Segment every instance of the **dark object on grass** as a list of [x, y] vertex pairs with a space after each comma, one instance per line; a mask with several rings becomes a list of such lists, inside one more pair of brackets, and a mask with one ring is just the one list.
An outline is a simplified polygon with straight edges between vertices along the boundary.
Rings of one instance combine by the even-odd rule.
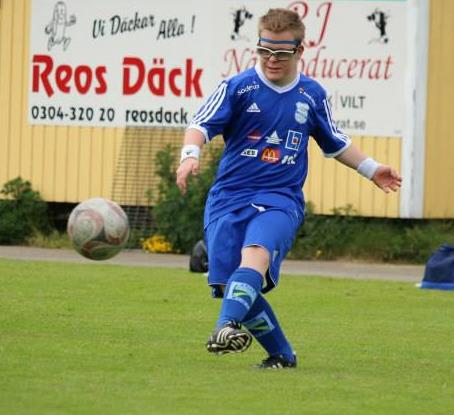
[[447, 290], [454, 290], [454, 245], [443, 244], [432, 254], [427, 262], [423, 279], [419, 285], [421, 288]]
[[203, 240], [199, 240], [194, 246], [191, 253], [190, 260], [189, 268], [191, 272], [204, 273], [208, 271], [208, 258], [206, 246]]

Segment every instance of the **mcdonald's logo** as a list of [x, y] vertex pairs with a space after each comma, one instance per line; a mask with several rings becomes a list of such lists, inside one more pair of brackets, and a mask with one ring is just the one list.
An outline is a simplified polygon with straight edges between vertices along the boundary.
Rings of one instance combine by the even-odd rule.
[[272, 148], [268, 147], [263, 150], [261, 157], [261, 160], [268, 163], [275, 163], [279, 162], [280, 158], [280, 150], [276, 148]]

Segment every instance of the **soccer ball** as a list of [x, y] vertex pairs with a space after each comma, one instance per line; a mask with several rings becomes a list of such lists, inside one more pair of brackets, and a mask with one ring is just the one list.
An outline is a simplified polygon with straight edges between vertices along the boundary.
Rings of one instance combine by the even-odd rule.
[[129, 225], [127, 216], [121, 207], [114, 202], [104, 198], [92, 198], [78, 204], [73, 210], [70, 215], [67, 226], [67, 231], [70, 239], [76, 251], [85, 257], [94, 260], [105, 260], [113, 257], [119, 253], [125, 245], [129, 236]]

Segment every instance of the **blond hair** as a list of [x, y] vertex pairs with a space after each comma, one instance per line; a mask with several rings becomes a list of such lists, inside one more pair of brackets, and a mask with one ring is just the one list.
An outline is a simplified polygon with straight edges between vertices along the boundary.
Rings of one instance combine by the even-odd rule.
[[305, 33], [305, 26], [297, 13], [285, 8], [276, 8], [272, 9], [269, 9], [268, 12], [259, 19], [258, 30], [259, 36], [264, 29], [276, 33], [280, 33], [286, 31], [291, 31], [295, 37], [295, 39], [301, 43], [304, 39]]

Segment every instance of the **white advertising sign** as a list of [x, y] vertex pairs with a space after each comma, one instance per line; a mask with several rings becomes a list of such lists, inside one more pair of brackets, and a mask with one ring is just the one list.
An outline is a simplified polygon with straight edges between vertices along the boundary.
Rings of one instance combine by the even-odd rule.
[[406, 74], [414, 70], [406, 61], [408, 1], [402, 0], [336, 0], [332, 1], [314, 0], [299, 1], [223, 0], [164, 1], [160, 0], [32, 0], [29, 102], [29, 121], [34, 124], [95, 126], [152, 126], [181, 127], [187, 125], [194, 113], [220, 81], [254, 65], [257, 59], [255, 51], [258, 18], [271, 7], [286, 7], [297, 11], [306, 25], [305, 51], [300, 62], [300, 69], [305, 75], [315, 78], [327, 89], [337, 124], [349, 135], [402, 136], [405, 122]]

